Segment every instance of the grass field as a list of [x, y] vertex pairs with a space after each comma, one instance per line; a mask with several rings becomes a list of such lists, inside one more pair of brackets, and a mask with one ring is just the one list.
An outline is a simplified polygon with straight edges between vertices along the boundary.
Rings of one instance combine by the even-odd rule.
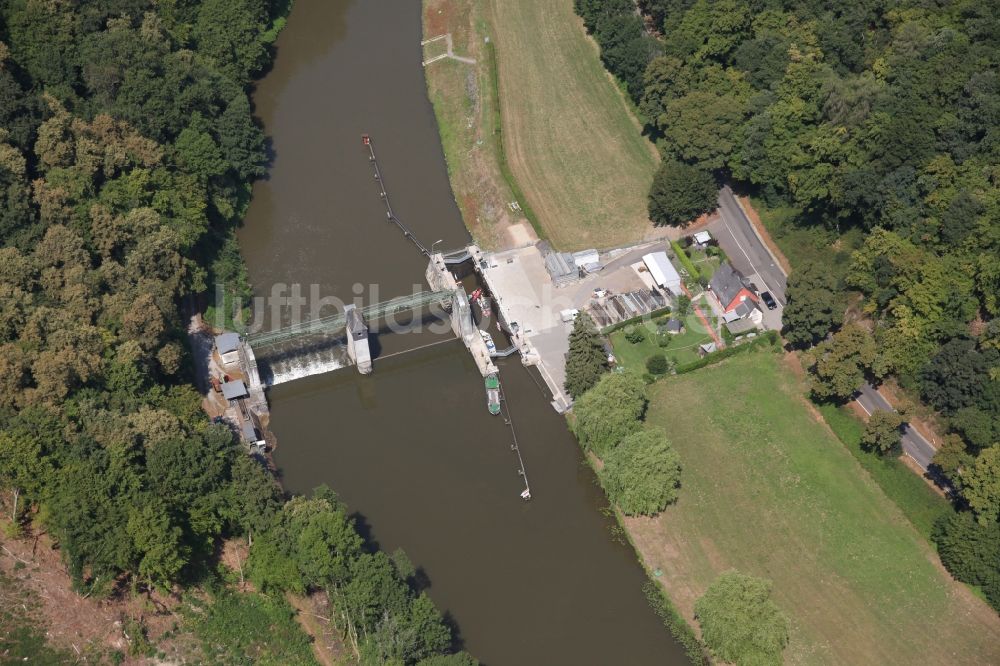
[[824, 404], [819, 409], [827, 423], [851, 453], [879, 485], [885, 494], [893, 500], [919, 532], [929, 540], [935, 521], [952, 511], [950, 503], [942, 496], [933, 490], [924, 479], [909, 468], [897, 457], [877, 455], [862, 448], [861, 439], [865, 424], [845, 407]]
[[560, 249], [604, 248], [638, 240], [655, 233], [646, 213], [646, 196], [658, 160], [653, 147], [644, 137], [621, 92], [602, 66], [595, 43], [586, 36], [579, 18], [573, 13], [572, 0], [490, 0], [491, 37], [495, 42], [499, 60], [500, 101], [506, 152], [512, 171], [547, 236]]
[[628, 519], [626, 523], [649, 568], [663, 570], [662, 582], [679, 608], [691, 620], [693, 603], [719, 572], [732, 568], [774, 580], [774, 598], [792, 620], [792, 640], [785, 654], [787, 663], [971, 664], [1000, 663], [1000, 618], [966, 589], [949, 578], [922, 537], [803, 399], [803, 387], [777, 354], [754, 353], [652, 385], [648, 423], [665, 427], [684, 464], [680, 501], [655, 519]]

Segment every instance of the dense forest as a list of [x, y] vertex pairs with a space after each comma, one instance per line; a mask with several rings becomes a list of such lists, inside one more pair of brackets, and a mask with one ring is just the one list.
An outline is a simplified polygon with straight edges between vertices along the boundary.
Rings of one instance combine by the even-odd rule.
[[[265, 136], [253, 120], [247, 91], [271, 59], [270, 45], [285, 22], [289, 0], [94, 0], [10, 0], [0, 4], [0, 481], [13, 530], [45, 530], [56, 541], [80, 593], [106, 595], [147, 588], [177, 589], [212, 576], [222, 538], [252, 538], [250, 571], [263, 590], [329, 589], [344, 620], [339, 625], [365, 661], [410, 663], [449, 651], [452, 633], [427, 597], [414, 591], [412, 570], [363, 543], [344, 507], [327, 490], [310, 499], [286, 500], [264, 467], [240, 451], [229, 427], [209, 423], [194, 387], [182, 308], [186, 316], [208, 283], [226, 282], [230, 297], [245, 296], [248, 288], [233, 230], [247, 208], [252, 180], [264, 173], [267, 159]], [[438, 663], [472, 663], [464, 654]]]
[[757, 196], [768, 207], [793, 210], [792, 222], [816, 247], [809, 260], [793, 264], [784, 314], [786, 341], [805, 352], [818, 399], [844, 401], [865, 381], [892, 376], [940, 413], [950, 432], [932, 467], [955, 490], [956, 514], [940, 524], [934, 536], [945, 565], [960, 579], [980, 586], [996, 608], [1000, 603], [1000, 243], [1000, 2], [987, 1], [855, 0], [849, 2], [768, 0], [576, 0], [576, 9], [601, 48], [601, 58], [632, 99], [664, 158], [650, 194], [650, 215], [655, 223], [680, 225], [716, 205], [711, 183], [729, 182]]

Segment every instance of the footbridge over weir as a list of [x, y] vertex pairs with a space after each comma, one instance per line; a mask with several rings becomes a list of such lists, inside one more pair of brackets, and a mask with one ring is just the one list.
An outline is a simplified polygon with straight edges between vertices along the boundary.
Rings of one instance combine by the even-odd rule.
[[[348, 314], [354, 306], [348, 306], [344, 312], [282, 327], [277, 329], [255, 333], [246, 336], [247, 342], [257, 350], [315, 335], [334, 336], [345, 334], [348, 321]], [[366, 322], [372, 322], [408, 312], [417, 312], [432, 305], [437, 305], [450, 311], [456, 296], [455, 290], [436, 290], [422, 292], [366, 306], [357, 310], [357, 314]]]

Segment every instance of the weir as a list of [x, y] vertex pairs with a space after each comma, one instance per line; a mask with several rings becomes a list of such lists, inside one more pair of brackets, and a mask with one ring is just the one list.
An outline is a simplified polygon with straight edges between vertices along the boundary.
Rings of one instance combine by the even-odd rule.
[[[297, 339], [311, 335], [324, 335], [331, 336], [344, 333], [347, 322], [346, 308], [344, 312], [282, 327], [276, 330], [253, 333], [246, 337], [249, 344], [258, 349]], [[360, 310], [361, 316], [368, 322], [410, 311], [416, 311], [433, 304], [448, 308], [454, 297], [452, 292], [444, 290], [422, 292], [367, 306]]]
[[[443, 253], [431, 253], [396, 215], [392, 208], [370, 137], [366, 133], [363, 137], [388, 222], [395, 224], [429, 261], [425, 274], [430, 290], [359, 308], [356, 304], [347, 305], [343, 312], [240, 337], [239, 363], [249, 385], [250, 405], [260, 415], [268, 410], [264, 387], [353, 365], [365, 376], [373, 371], [373, 358], [369, 343], [370, 323], [405, 312], [417, 313], [435, 304], [448, 313], [452, 330], [470, 352], [483, 378], [496, 378], [500, 371], [492, 359], [522, 352], [522, 360], [526, 360], [523, 343], [517, 341], [510, 347], [498, 350], [492, 342], [488, 345], [474, 318], [469, 296], [452, 271], [453, 267], [469, 262], [477, 273], [485, 279], [484, 268], [488, 263], [481, 249], [475, 245]], [[256, 360], [259, 352], [267, 354], [279, 346], [285, 348], [278, 356], [295, 358], [297, 344], [306, 354], [315, 350], [317, 337], [328, 341], [320, 346], [330, 355], [321, 361], [279, 375], [272, 369], [269, 377], [262, 378]], [[514, 430], [513, 417], [500, 391], [501, 411], [505, 424], [511, 428], [512, 450], [516, 453], [519, 474], [524, 482], [523, 499], [531, 499], [530, 487]], [[418, 347], [420, 349], [445, 342], [443, 340]], [[503, 313], [498, 311], [499, 321], [504, 324]]]

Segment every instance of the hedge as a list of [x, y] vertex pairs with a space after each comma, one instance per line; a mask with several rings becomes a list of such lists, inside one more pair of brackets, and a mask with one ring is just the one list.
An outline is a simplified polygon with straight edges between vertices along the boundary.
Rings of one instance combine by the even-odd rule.
[[780, 348], [781, 342], [780, 337], [776, 331], [769, 331], [750, 342], [739, 345], [727, 347], [722, 350], [708, 354], [697, 361], [677, 366], [675, 374], [681, 374], [689, 372], [714, 364], [734, 355], [762, 346], [766, 343], [773, 349]]
[[691, 280], [700, 281], [700, 273], [694, 265], [687, 253], [681, 246], [678, 241], [671, 241], [671, 245], [684, 268], [688, 273]]

